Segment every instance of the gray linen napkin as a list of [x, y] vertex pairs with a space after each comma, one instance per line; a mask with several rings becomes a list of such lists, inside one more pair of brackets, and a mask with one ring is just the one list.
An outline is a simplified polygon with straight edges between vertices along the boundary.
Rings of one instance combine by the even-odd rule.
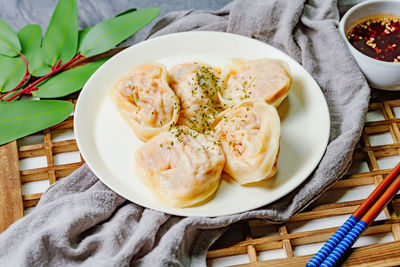
[[286, 52], [303, 65], [318, 82], [327, 100], [331, 118], [330, 141], [323, 159], [310, 177], [293, 192], [268, 206], [240, 214], [211, 218], [188, 217], [182, 218], [143, 208], [122, 198], [102, 184], [85, 165], [68, 177], [56, 183], [48, 189], [33, 212], [16, 222], [0, 236], [0, 266], [31, 266], [64, 265], [102, 266], [151, 265], [157, 266], [172, 265], [204, 265], [206, 252], [210, 245], [234, 222], [251, 218], [258, 218], [274, 223], [282, 222], [311, 203], [330, 185], [342, 176], [349, 166], [353, 149], [360, 136], [369, 101], [370, 89], [347, 49], [337, 30], [339, 13], [336, 1], [316, 0], [281, 1], [277, 0], [237, 0], [216, 12], [195, 11], [191, 10], [170, 13], [158, 22], [151, 31], [152, 36], [181, 31], [196, 30], [212, 30], [232, 32], [261, 40]]

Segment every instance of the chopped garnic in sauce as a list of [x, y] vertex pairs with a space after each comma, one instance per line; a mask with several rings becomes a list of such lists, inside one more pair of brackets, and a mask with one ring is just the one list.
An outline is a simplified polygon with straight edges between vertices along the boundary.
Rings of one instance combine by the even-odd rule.
[[351, 29], [347, 34], [347, 38], [352, 45], [359, 51], [368, 56], [382, 61], [393, 62], [400, 62], [400, 18], [387, 15], [380, 15], [363, 21]]

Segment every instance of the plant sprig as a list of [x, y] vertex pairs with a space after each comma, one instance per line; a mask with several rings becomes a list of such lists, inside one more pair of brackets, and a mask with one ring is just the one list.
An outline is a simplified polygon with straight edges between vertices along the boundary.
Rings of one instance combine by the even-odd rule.
[[[89, 57], [95, 56], [108, 51], [134, 34], [148, 24], [158, 16], [160, 9], [156, 8], [150, 8], [138, 10], [132, 8], [118, 14], [114, 17], [89, 28], [78, 31], [78, 16], [76, 0], [59, 0], [56, 6], [47, 29], [43, 38], [40, 26], [35, 24], [27, 25], [17, 33], [4, 21], [0, 19], [0, 137], [0, 145], [49, 127], [68, 117], [71, 111], [66, 112], [66, 108], [59, 108], [61, 100], [28, 100], [17, 101], [22, 94], [33, 95], [40, 98], [59, 98], [80, 90], [89, 78], [106, 60], [100, 60], [68, 70], [71, 66]], [[37, 110], [47, 110], [41, 115], [34, 115]]]

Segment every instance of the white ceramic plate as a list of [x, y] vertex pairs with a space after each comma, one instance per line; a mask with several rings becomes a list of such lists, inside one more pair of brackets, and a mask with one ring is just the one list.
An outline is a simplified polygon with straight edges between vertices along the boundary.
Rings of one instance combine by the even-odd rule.
[[[84, 87], [78, 99], [74, 122], [76, 140], [83, 157], [91, 169], [103, 183], [122, 196], [139, 205], [172, 214], [186, 216], [216, 216], [232, 214], [257, 208], [270, 203], [284, 196], [303, 182], [315, 168], [325, 151], [329, 136], [330, 124], [329, 113], [325, 99], [318, 85], [302, 66], [290, 57], [277, 49], [256, 40], [233, 34], [214, 32], [187, 32], [162, 36], [142, 42], [124, 50], [110, 59], [92, 75]], [[191, 61], [200, 61], [222, 67], [226, 65], [235, 57], [250, 59], [265, 58], [277, 58], [285, 60], [290, 66], [293, 77], [293, 83], [288, 97], [278, 109], [281, 119], [281, 147], [277, 176], [252, 186], [242, 186], [230, 179], [222, 179], [219, 187], [213, 199], [203, 205], [189, 208], [174, 208], [167, 206], [155, 199], [149, 190], [133, 172], [133, 153], [142, 143], [135, 136], [127, 122], [121, 117], [109, 95], [110, 88], [126, 73], [137, 65], [151, 61], [163, 63], [168, 69], [176, 64]]]

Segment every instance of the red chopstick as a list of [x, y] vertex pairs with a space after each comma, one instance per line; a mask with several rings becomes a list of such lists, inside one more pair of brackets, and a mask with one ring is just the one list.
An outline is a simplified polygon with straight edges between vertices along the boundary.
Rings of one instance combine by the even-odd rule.
[[365, 213], [366, 213], [371, 206], [384, 192], [387, 189], [400, 173], [400, 163], [398, 163], [384, 179], [368, 197], [357, 209], [357, 210], [353, 212], [352, 216], [360, 220]]
[[400, 189], [400, 174], [387, 189], [366, 212], [363, 216], [357, 223], [346, 235], [335, 248], [331, 252], [320, 265], [324, 267], [331, 267], [335, 266], [340, 262], [343, 257], [365, 230], [375, 219], [386, 206], [393, 198]]
[[368, 225], [378, 216], [383, 209], [385, 207], [386, 207], [393, 198], [396, 195], [400, 188], [400, 175], [398, 176], [397, 176], [393, 183], [388, 187], [386, 191], [384, 191], [380, 198], [376, 200], [376, 201], [372, 206], [363, 216], [363, 217], [359, 220], [364, 222]]
[[[385, 193], [387, 198], [391, 198], [395, 195], [398, 190], [392, 187], [391, 191], [388, 191], [394, 181], [400, 173], [400, 163], [398, 163], [390, 172], [384, 179], [358, 208], [353, 213], [346, 221], [333, 235], [324, 245], [313, 257], [307, 264], [306, 266], [311, 267], [316, 266], [320, 266], [330, 254], [346, 236], [360, 220], [368, 224], [375, 219], [375, 217], [380, 213], [375, 214], [378, 210], [382, 209], [380, 205], [384, 204], [383, 207], [387, 205], [385, 198], [382, 198]], [[378, 207], [374, 205], [376, 205], [379, 199], [380, 203]], [[400, 183], [400, 179], [395, 180]], [[397, 190], [393, 193], [392, 191]]]

